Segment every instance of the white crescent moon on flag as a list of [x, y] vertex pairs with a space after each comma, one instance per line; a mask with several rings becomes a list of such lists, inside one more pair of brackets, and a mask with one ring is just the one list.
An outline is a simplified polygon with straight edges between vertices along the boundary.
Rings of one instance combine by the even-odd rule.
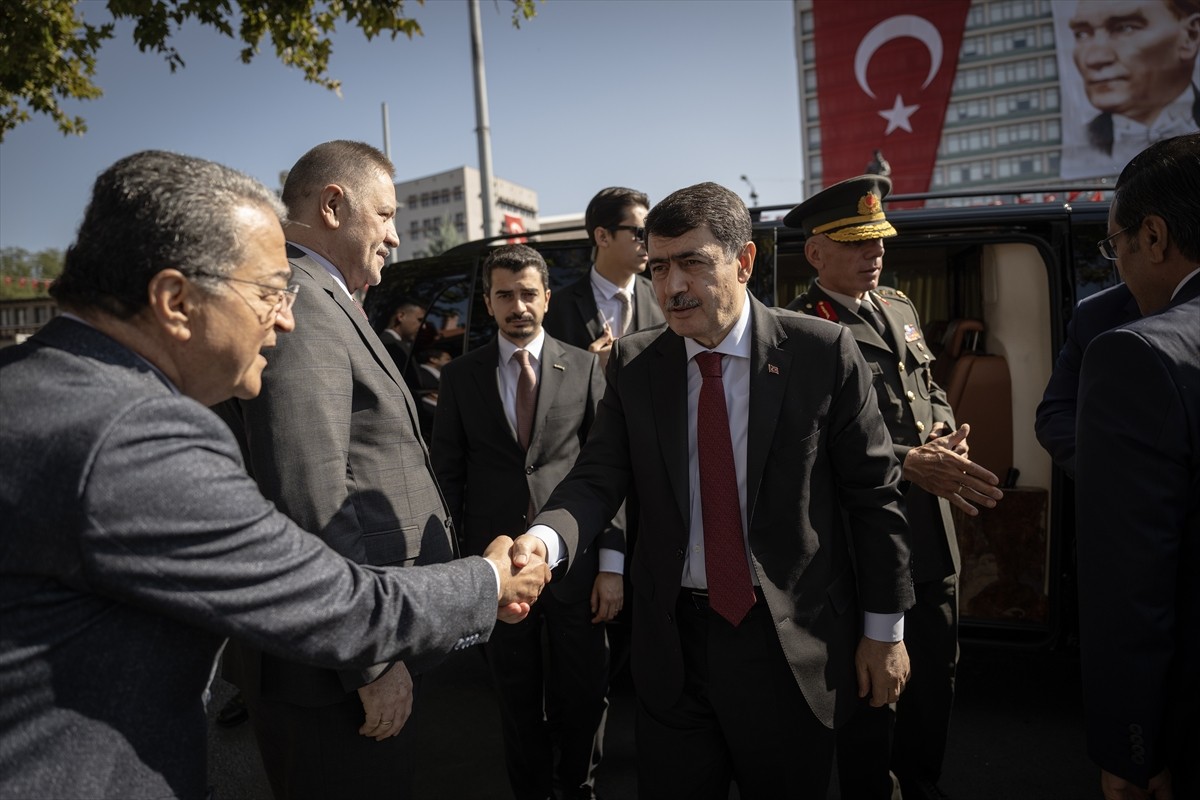
[[930, 53], [931, 61], [929, 72], [921, 88], [927, 87], [939, 69], [943, 54], [943, 43], [937, 28], [926, 19], [913, 15], [898, 15], [882, 21], [870, 30], [862, 39], [855, 54], [855, 75], [858, 85], [872, 98], [877, 97], [868, 85], [866, 73], [869, 63], [876, 51], [891, 39], [908, 37], [917, 39], [923, 43]]

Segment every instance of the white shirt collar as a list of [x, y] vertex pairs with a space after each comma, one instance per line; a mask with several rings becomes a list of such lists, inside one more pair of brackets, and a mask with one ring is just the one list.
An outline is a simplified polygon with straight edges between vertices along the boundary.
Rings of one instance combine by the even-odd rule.
[[[711, 352], [750, 359], [751, 354], [751, 342], [752, 338], [749, 334], [749, 324], [751, 317], [751, 303], [748, 292], [743, 300], [743, 306], [740, 316], [730, 331]], [[697, 354], [711, 351], [691, 338], [684, 337], [686, 355], [690, 362]]]
[[528, 351], [533, 359], [540, 363], [541, 355], [545, 340], [545, 331], [543, 327], [534, 339], [524, 346], [520, 347], [509, 340], [501, 334], [497, 334], [497, 340], [499, 348], [499, 362], [502, 367], [508, 364], [517, 350], [522, 349]]
[[601, 296], [607, 299], [612, 299], [619, 293], [625, 293], [627, 296], [632, 297], [634, 276], [630, 276], [630, 280], [625, 287], [619, 287], [599, 273], [593, 264], [591, 272], [591, 279], [595, 288], [600, 292]]
[[289, 241], [288, 244], [302, 251], [328, 271], [347, 296], [353, 298], [353, 294], [349, 289], [343, 276], [337, 268], [324, 257], [302, 245], [297, 244]]
[[1200, 267], [1198, 267], [1183, 278], [1176, 287], [1171, 296], [1172, 301], [1183, 287], [1187, 283], [1200, 272]]

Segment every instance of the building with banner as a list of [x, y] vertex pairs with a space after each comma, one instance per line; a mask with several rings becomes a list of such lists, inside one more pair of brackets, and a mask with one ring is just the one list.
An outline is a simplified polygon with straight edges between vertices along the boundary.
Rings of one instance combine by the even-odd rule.
[[496, 222], [500, 229], [485, 232], [480, 172], [475, 168], [464, 166], [436, 174], [396, 183], [396, 193], [400, 206], [394, 219], [401, 245], [395, 251], [394, 260], [408, 260], [425, 251], [445, 227], [453, 230], [461, 242], [507, 233], [521, 233], [538, 229], [538, 197], [536, 191], [500, 178], [495, 178]]
[[887, 0], [858, 0], [849, 14], [843, 0], [794, 0], [800, 95], [801, 144], [805, 194], [865, 171], [878, 149], [886, 161], [897, 192], [1011, 190], [1112, 182], [1129, 157], [1153, 141], [1200, 128], [1200, 75], [1195, 58], [1200, 47], [1200, 16], [1191, 0], [921, 0], [900, 4]]

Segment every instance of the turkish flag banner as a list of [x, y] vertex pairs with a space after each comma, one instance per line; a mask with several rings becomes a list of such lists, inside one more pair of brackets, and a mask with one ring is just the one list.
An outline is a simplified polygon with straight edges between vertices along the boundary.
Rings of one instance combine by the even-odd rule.
[[902, 4], [891, 0], [813, 0], [814, 33], [824, 186], [864, 173], [876, 150], [888, 161], [895, 193], [920, 193], [928, 190], [955, 73], [970, 0], [911, 0]]
[[[504, 214], [504, 220], [502, 224], [502, 233], [508, 233], [519, 234], [527, 232], [524, 223], [521, 217], [508, 214]], [[511, 237], [505, 240], [510, 244], [523, 244], [528, 242], [527, 237], [522, 236], [520, 237]]]

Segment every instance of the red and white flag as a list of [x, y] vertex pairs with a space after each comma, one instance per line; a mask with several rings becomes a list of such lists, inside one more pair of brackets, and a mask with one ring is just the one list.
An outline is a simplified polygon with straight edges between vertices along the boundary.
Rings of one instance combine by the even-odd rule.
[[826, 186], [863, 173], [878, 148], [889, 164], [895, 193], [927, 192], [956, 68], [970, 0], [912, 0], [903, 4], [890, 0], [814, 0], [813, 5], [823, 182]]

